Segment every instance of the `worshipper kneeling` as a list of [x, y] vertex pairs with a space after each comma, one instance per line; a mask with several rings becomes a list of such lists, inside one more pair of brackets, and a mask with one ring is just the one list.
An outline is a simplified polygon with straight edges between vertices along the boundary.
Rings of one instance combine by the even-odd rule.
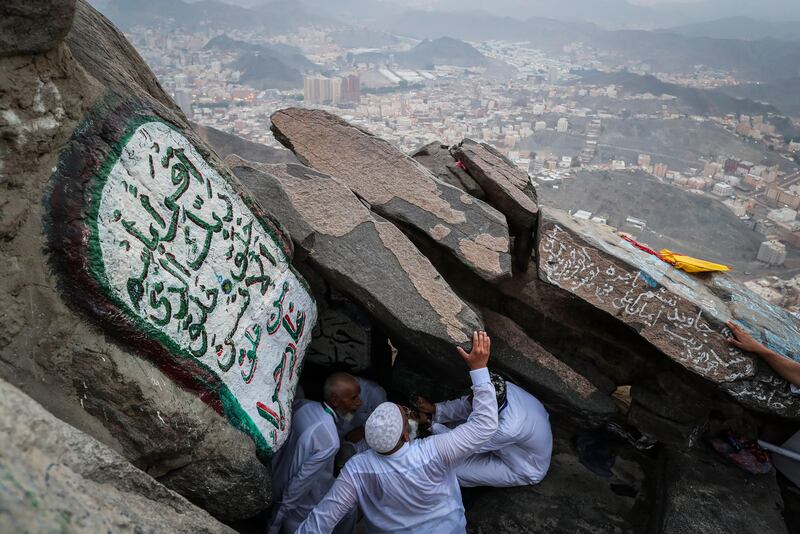
[[448, 433], [410, 442], [407, 409], [390, 402], [383, 403], [371, 414], [365, 425], [366, 440], [371, 449], [356, 455], [348, 461], [328, 493], [298, 529], [298, 533], [328, 533], [357, 503], [364, 515], [367, 532], [440, 533], [466, 532], [466, 520], [455, 470], [464, 460], [476, 452], [497, 430], [497, 405], [494, 390], [486, 366], [489, 358], [490, 342], [485, 332], [475, 332], [472, 349], [468, 354], [458, 346], [458, 352], [470, 368], [474, 401], [473, 409], [466, 422]]
[[[277, 496], [269, 533], [293, 533], [334, 483], [334, 460], [340, 448], [339, 427], [340, 421], [353, 419], [363, 404], [360, 397], [361, 389], [355, 378], [342, 372], [329, 376], [323, 388], [325, 403], [302, 399], [294, 402], [292, 427], [287, 440], [272, 459], [273, 479], [273, 494]], [[347, 533], [352, 532], [355, 525], [355, 507], [343, 516], [336, 532]]]
[[[542, 481], [549, 468], [552, 454], [552, 433], [547, 410], [535, 397], [513, 383], [507, 382], [499, 375], [491, 372], [491, 378], [497, 392], [498, 414], [498, 429], [491, 439], [487, 442], [458, 468], [457, 475], [460, 485], [464, 487], [484, 486], [507, 487], [537, 484]], [[472, 408], [469, 396], [434, 404], [421, 397], [416, 398], [416, 408], [422, 414], [427, 414], [432, 418], [434, 434], [451, 431], [444, 423], [459, 423], [467, 419]]]
[[337, 472], [341, 469], [346, 461], [355, 454], [367, 450], [368, 446], [364, 437], [364, 426], [368, 417], [377, 407], [387, 399], [386, 391], [378, 384], [370, 380], [360, 377], [355, 377], [347, 373], [339, 372], [331, 375], [326, 379], [323, 390], [326, 401], [335, 411], [343, 414], [337, 418], [336, 425], [341, 445], [335, 461]]

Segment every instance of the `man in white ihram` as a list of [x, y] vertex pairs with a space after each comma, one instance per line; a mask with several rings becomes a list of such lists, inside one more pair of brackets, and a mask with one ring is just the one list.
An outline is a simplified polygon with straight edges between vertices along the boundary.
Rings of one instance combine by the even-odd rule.
[[340, 467], [353, 455], [368, 449], [364, 436], [364, 425], [369, 416], [377, 406], [386, 401], [386, 392], [381, 386], [370, 380], [360, 377], [355, 377], [345, 372], [336, 372], [327, 378], [324, 385], [324, 396], [329, 405], [338, 413], [345, 412], [342, 416], [337, 419], [336, 424], [341, 444], [340, 452], [337, 456], [337, 464], [341, 459]]
[[366, 439], [371, 449], [350, 459], [328, 493], [298, 529], [297, 533], [308, 534], [328, 533], [357, 503], [363, 512], [368, 533], [452, 534], [466, 532], [466, 520], [455, 470], [458, 465], [476, 452], [497, 430], [497, 406], [494, 390], [486, 367], [490, 350], [489, 338], [485, 332], [476, 332], [473, 336], [472, 352], [467, 353], [458, 346], [459, 354], [469, 366], [474, 398], [472, 411], [466, 423], [445, 434], [409, 442], [409, 429], [406, 411], [394, 403], [384, 402], [370, 416], [365, 426]]
[[[507, 487], [539, 484], [549, 469], [553, 447], [552, 432], [547, 411], [539, 400], [515, 384], [507, 382], [498, 374], [490, 373], [496, 392], [498, 407], [498, 430], [476, 453], [468, 458], [457, 470], [457, 476], [461, 487], [489, 486], [494, 487]], [[450, 431], [440, 423], [459, 423], [466, 420], [472, 408], [468, 396], [457, 399], [433, 404], [421, 397], [416, 398], [416, 406], [419, 412], [432, 417], [434, 434]]]
[[[362, 407], [359, 384], [352, 376], [340, 372], [328, 378], [324, 385], [325, 402], [321, 403], [304, 399], [296, 402], [294, 407], [292, 428], [287, 441], [273, 458], [273, 492], [277, 497], [275, 510], [269, 530], [270, 534], [294, 532], [300, 524], [331, 487], [334, 482], [334, 459], [340, 448], [339, 430], [338, 426], [342, 420], [352, 420], [355, 413]], [[353, 510], [337, 528], [337, 532], [351, 532], [355, 524], [355, 510]]]

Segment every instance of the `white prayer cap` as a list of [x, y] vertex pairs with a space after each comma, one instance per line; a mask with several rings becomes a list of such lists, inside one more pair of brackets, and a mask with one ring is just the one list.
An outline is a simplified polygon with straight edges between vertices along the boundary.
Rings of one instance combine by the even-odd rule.
[[377, 407], [368, 418], [365, 424], [365, 438], [368, 445], [377, 452], [384, 453], [391, 451], [397, 444], [401, 437], [404, 429], [403, 417], [399, 406], [391, 402], [384, 402]]

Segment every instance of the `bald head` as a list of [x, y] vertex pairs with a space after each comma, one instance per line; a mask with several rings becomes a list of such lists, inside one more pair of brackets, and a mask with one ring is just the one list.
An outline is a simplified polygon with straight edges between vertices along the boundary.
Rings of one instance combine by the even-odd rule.
[[361, 388], [357, 380], [351, 374], [340, 372], [329, 375], [324, 384], [323, 389], [324, 400], [327, 404], [336, 411], [338, 415], [343, 416], [354, 413], [361, 405], [360, 392]]

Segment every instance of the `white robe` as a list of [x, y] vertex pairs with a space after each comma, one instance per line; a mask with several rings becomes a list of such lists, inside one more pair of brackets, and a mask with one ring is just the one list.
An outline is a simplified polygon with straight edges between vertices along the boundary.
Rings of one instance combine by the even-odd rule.
[[494, 388], [491, 383], [487, 368], [471, 371], [474, 399], [474, 408], [466, 423], [445, 434], [417, 440], [410, 444], [406, 443], [392, 455], [381, 455], [371, 449], [355, 456], [346, 464], [330, 491], [298, 529], [298, 534], [314, 534], [329, 533], [341, 518], [357, 503], [363, 512], [369, 533], [449, 534], [466, 532], [466, 521], [455, 469], [468, 457], [475, 453], [497, 430], [497, 407]]
[[275, 510], [269, 533], [294, 532], [301, 523], [332, 486], [334, 481], [333, 470], [334, 458], [339, 448], [339, 440], [333, 411], [318, 402], [305, 400], [294, 403], [292, 427], [288, 439], [272, 459], [273, 477], [273, 495], [275, 495]]
[[[380, 385], [370, 380], [359, 377], [355, 377], [361, 387], [361, 391], [360, 395], [362, 404], [349, 422], [339, 417], [337, 424], [338, 434], [341, 442], [345, 443], [345, 436], [354, 429], [364, 426], [368, 418], [379, 404], [381, 404], [387, 400], [386, 392]], [[364, 439], [352, 444], [356, 452], [363, 452], [369, 448]]]
[[[536, 484], [542, 481], [549, 468], [552, 452], [552, 434], [548, 413], [539, 400], [513, 383], [507, 383], [507, 404], [500, 412], [497, 432], [475, 454], [467, 459], [457, 470], [459, 482], [463, 487], [485, 486], [506, 487]], [[466, 397], [436, 404], [435, 423], [461, 422], [467, 418], [472, 409]], [[434, 433], [448, 431], [440, 425], [434, 425]]]

